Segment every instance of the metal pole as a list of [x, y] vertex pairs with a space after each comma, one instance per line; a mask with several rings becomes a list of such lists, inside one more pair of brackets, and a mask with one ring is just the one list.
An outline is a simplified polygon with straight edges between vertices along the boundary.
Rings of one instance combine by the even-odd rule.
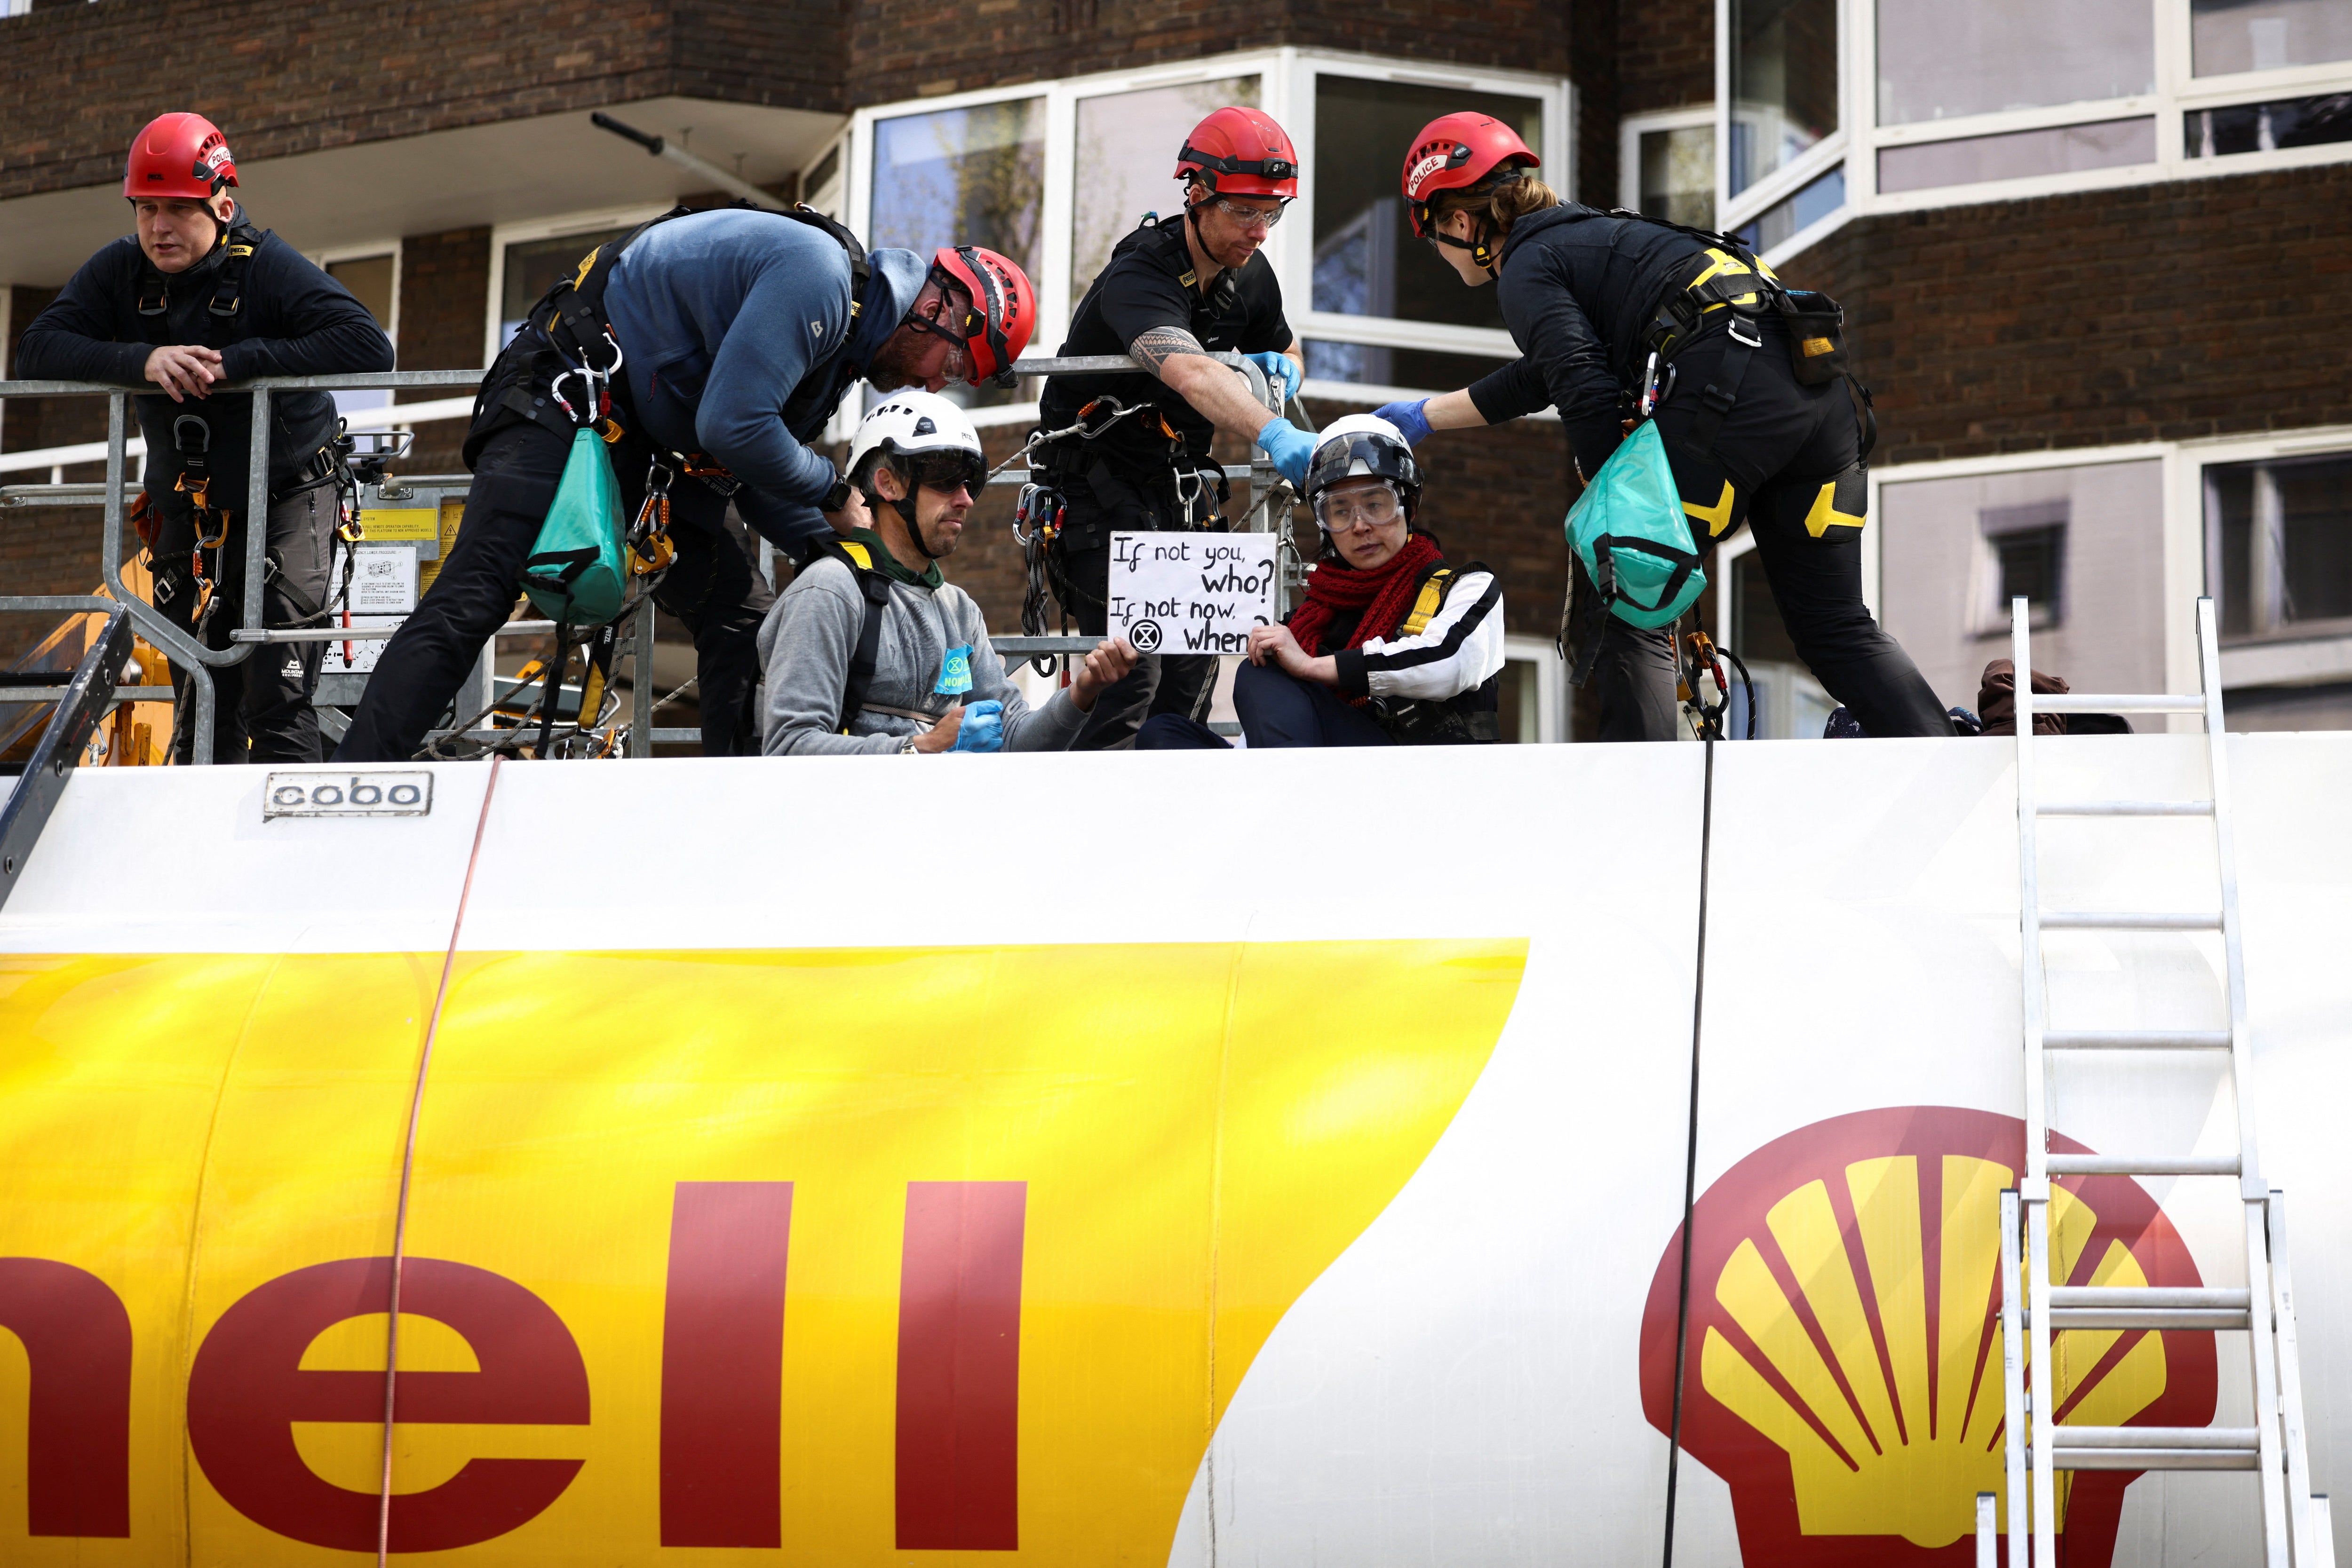
[[2011, 1568], [2026, 1568], [2029, 1563], [2026, 1433], [2028, 1420], [2025, 1398], [2022, 1308], [2019, 1260], [2022, 1234], [2020, 1197], [2014, 1188], [2000, 1193], [2001, 1238], [2000, 1268], [2002, 1346], [2005, 1414], [2004, 1468]]
[[[263, 626], [263, 595], [269, 497], [268, 478], [270, 392], [257, 386], [251, 394], [251, 420], [248, 455], [248, 482], [246, 501], [243, 575], [241, 585], [245, 611], [239, 625], [249, 631]], [[251, 657], [250, 649], [232, 649], [240, 657]]]
[[653, 754], [654, 732], [655, 677], [654, 674], [655, 606], [650, 593], [641, 600], [635, 617], [632, 633], [632, 672], [631, 722], [625, 755], [631, 758], [650, 758]]
[[646, 133], [600, 110], [591, 112], [592, 124], [644, 147], [650, 155], [668, 160], [726, 192], [768, 210], [778, 210], [787, 205], [776, 196], [668, 141], [666, 138]]

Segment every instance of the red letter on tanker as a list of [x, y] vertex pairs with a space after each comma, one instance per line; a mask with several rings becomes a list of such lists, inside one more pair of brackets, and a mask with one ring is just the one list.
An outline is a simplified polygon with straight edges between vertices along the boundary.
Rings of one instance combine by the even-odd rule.
[[660, 1439], [660, 1541], [664, 1547], [781, 1547], [782, 1345], [793, 1184], [777, 1182], [682, 1182], [676, 1185], [664, 1319]]
[[1017, 1420], [1020, 1316], [1025, 1182], [908, 1183], [902, 1261], [896, 1430], [896, 1540], [899, 1550], [1017, 1550]]
[[[385, 1377], [366, 1371], [301, 1371], [299, 1363], [313, 1338], [338, 1322], [384, 1311], [391, 1283], [391, 1259], [351, 1259], [313, 1266], [267, 1282], [239, 1300], [215, 1323], [194, 1358], [186, 1416], [191, 1444], [207, 1479], [228, 1502], [264, 1528], [310, 1544], [341, 1551], [376, 1550], [378, 1496], [338, 1487], [320, 1479], [301, 1459], [290, 1431], [292, 1422], [383, 1422]], [[480, 1372], [405, 1372], [396, 1375], [394, 1422], [583, 1425], [589, 1420], [589, 1384], [576, 1343], [558, 1316], [532, 1292], [497, 1273], [452, 1261], [411, 1258], [404, 1262], [402, 1314], [435, 1318], [468, 1341]], [[431, 1552], [475, 1544], [517, 1529], [554, 1502], [581, 1467], [581, 1459], [473, 1459], [440, 1487], [393, 1498], [390, 1550]]]
[[15, 1332], [26, 1348], [30, 1372], [27, 1446], [28, 1534], [35, 1536], [121, 1537], [129, 1536], [129, 1425], [132, 1347], [131, 1323], [118, 1296], [95, 1275], [64, 1263], [33, 1258], [0, 1258], [0, 1327]]

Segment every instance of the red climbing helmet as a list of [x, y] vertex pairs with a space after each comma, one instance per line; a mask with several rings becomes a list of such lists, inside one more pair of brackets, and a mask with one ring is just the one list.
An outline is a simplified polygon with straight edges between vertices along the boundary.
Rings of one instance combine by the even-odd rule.
[[1289, 137], [1274, 120], [1255, 109], [1226, 106], [1214, 110], [1190, 132], [1179, 155], [1175, 178], [1197, 178], [1214, 194], [1272, 197], [1291, 201], [1298, 195], [1297, 153]]
[[136, 135], [129, 155], [123, 189], [125, 199], [155, 198], [204, 201], [237, 183], [235, 163], [222, 132], [209, 120], [193, 112], [176, 111], [157, 117]]
[[969, 366], [968, 382], [975, 387], [991, 379], [1005, 388], [1013, 384], [1013, 366], [1028, 344], [1038, 319], [1035, 290], [1022, 268], [1009, 258], [990, 249], [962, 245], [936, 251], [929, 278], [946, 289], [960, 290], [971, 303], [961, 322], [946, 323], [946, 330], [910, 314], [907, 322], [919, 330], [936, 330], [964, 344]]
[[1507, 125], [1475, 111], [1459, 111], [1431, 121], [1415, 139], [1405, 158], [1401, 183], [1415, 237], [1427, 238], [1432, 224], [1432, 203], [1440, 193], [1450, 190], [1473, 191], [1522, 167], [1540, 166], [1540, 160]]

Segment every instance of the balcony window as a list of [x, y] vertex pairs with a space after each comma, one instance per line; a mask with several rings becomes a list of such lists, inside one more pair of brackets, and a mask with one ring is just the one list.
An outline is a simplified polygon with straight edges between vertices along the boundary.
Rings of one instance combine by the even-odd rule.
[[2030, 626], [2036, 631], [2054, 627], [2063, 622], [2068, 505], [2063, 501], [2013, 508], [1992, 508], [1979, 515], [1991, 570], [1985, 575], [1996, 591], [1984, 622], [1990, 625], [2004, 624], [2017, 598], [2028, 600]]
[[1883, 148], [1878, 156], [1878, 188], [1888, 193], [2147, 163], [2155, 161], [2157, 136], [2153, 117], [2137, 118]]
[[2263, 71], [2352, 60], [2352, 8], [2340, 0], [2190, 0], [2193, 70], [2200, 77]]
[[2155, 12], [2147, 0], [1877, 0], [1877, 122], [1885, 126], [2142, 95], [2155, 91]]
[[2190, 111], [2184, 116], [2185, 156], [2198, 158], [2352, 142], [2352, 94], [2341, 92], [2297, 99], [2235, 105]]
[[1313, 308], [1339, 314], [1499, 329], [1503, 323], [1493, 288], [1467, 289], [1443, 259], [1412, 235], [1398, 183], [1405, 151], [1426, 123], [1446, 113], [1474, 110], [1510, 125], [1532, 149], [1543, 142], [1543, 104], [1532, 99], [1323, 73], [1317, 78], [1313, 181]]
[[1728, 193], [1735, 196], [1790, 163], [1839, 130], [1840, 78], [1837, 0], [1729, 0], [1732, 110], [1729, 149]]
[[513, 338], [532, 305], [561, 279], [572, 276], [586, 254], [605, 242], [625, 236], [635, 225], [631, 225], [509, 243], [504, 247], [498, 344], [502, 345]]
[[2313, 457], [2208, 465], [2203, 471], [2208, 582], [2217, 601], [2224, 638], [2260, 638], [2319, 630], [2318, 622], [2352, 622], [2352, 455], [2335, 454]]
[[1213, 110], [1228, 105], [1258, 106], [1260, 78], [1246, 76], [1082, 98], [1077, 104], [1069, 297], [1075, 308], [1103, 267], [1118, 242], [1135, 229], [1147, 211], [1169, 215], [1181, 211], [1185, 187], [1172, 176], [1178, 152], [1187, 132]]
[[887, 119], [877, 122], [868, 243], [877, 247], [905, 247], [927, 257], [940, 247], [963, 242], [995, 250], [1018, 263], [1033, 278], [1037, 275], [1045, 150], [1045, 99], [1031, 98]]
[[1780, 246], [1814, 224], [1832, 214], [1846, 204], [1846, 188], [1843, 168], [1837, 168], [1813, 181], [1790, 197], [1771, 206], [1736, 232], [1754, 250], [1767, 251]]
[[[936, 246], [952, 235], [992, 245], [1022, 261], [1038, 287], [1040, 309], [1031, 353], [1049, 353], [1066, 338], [1069, 319], [1116, 246], [1148, 211], [1172, 217], [1183, 200], [1172, 171], [1186, 132], [1214, 108], [1235, 103], [1267, 109], [1289, 131], [1301, 154], [1300, 198], [1263, 246], [1281, 286], [1286, 314], [1307, 347], [1314, 395], [1378, 399], [1394, 391], [1452, 391], [1517, 355], [1489, 288], [1471, 289], [1409, 231], [1398, 186], [1406, 148], [1427, 121], [1452, 111], [1480, 110], [1508, 122], [1543, 159], [1543, 172], [1564, 194], [1569, 184], [1568, 83], [1557, 76], [1465, 68], [1444, 62], [1260, 49], [1147, 69], [1078, 78], [858, 110], [846, 141], [845, 221], [876, 245]], [[986, 419], [1013, 421], [1024, 406], [992, 393]]]
[[1701, 228], [1714, 227], [1715, 140], [1713, 125], [1696, 125], [1641, 132], [1637, 145], [1638, 174], [1635, 206], [1643, 215]]

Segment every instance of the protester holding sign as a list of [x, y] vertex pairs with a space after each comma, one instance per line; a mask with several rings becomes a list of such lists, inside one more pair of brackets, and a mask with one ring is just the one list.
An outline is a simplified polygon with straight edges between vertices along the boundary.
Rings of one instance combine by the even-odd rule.
[[761, 749], [771, 756], [838, 753], [919, 754], [1066, 748], [1076, 737], [1098, 695], [1135, 666], [1136, 651], [1125, 641], [1105, 641], [1087, 655], [1070, 686], [1034, 711], [1007, 678], [976, 602], [943, 579], [937, 562], [955, 550], [985, 472], [981, 440], [964, 411], [932, 392], [895, 393], [866, 416], [853, 440], [849, 473], [855, 492], [839, 538], [823, 544], [769, 612], [757, 639], [767, 678]]
[[[1234, 685], [1234, 702], [1248, 745], [1256, 747], [1473, 743], [1498, 740], [1497, 682], [1505, 659], [1500, 584], [1483, 564], [1448, 567], [1433, 537], [1412, 527], [1423, 484], [1409, 446], [1392, 423], [1363, 413], [1339, 419], [1319, 436], [1304, 489], [1322, 533], [1322, 549], [1305, 600], [1283, 623], [1255, 628]], [[1196, 748], [1228, 744], [1204, 727], [1178, 715], [1149, 719], [1138, 736], [1138, 749]]]

